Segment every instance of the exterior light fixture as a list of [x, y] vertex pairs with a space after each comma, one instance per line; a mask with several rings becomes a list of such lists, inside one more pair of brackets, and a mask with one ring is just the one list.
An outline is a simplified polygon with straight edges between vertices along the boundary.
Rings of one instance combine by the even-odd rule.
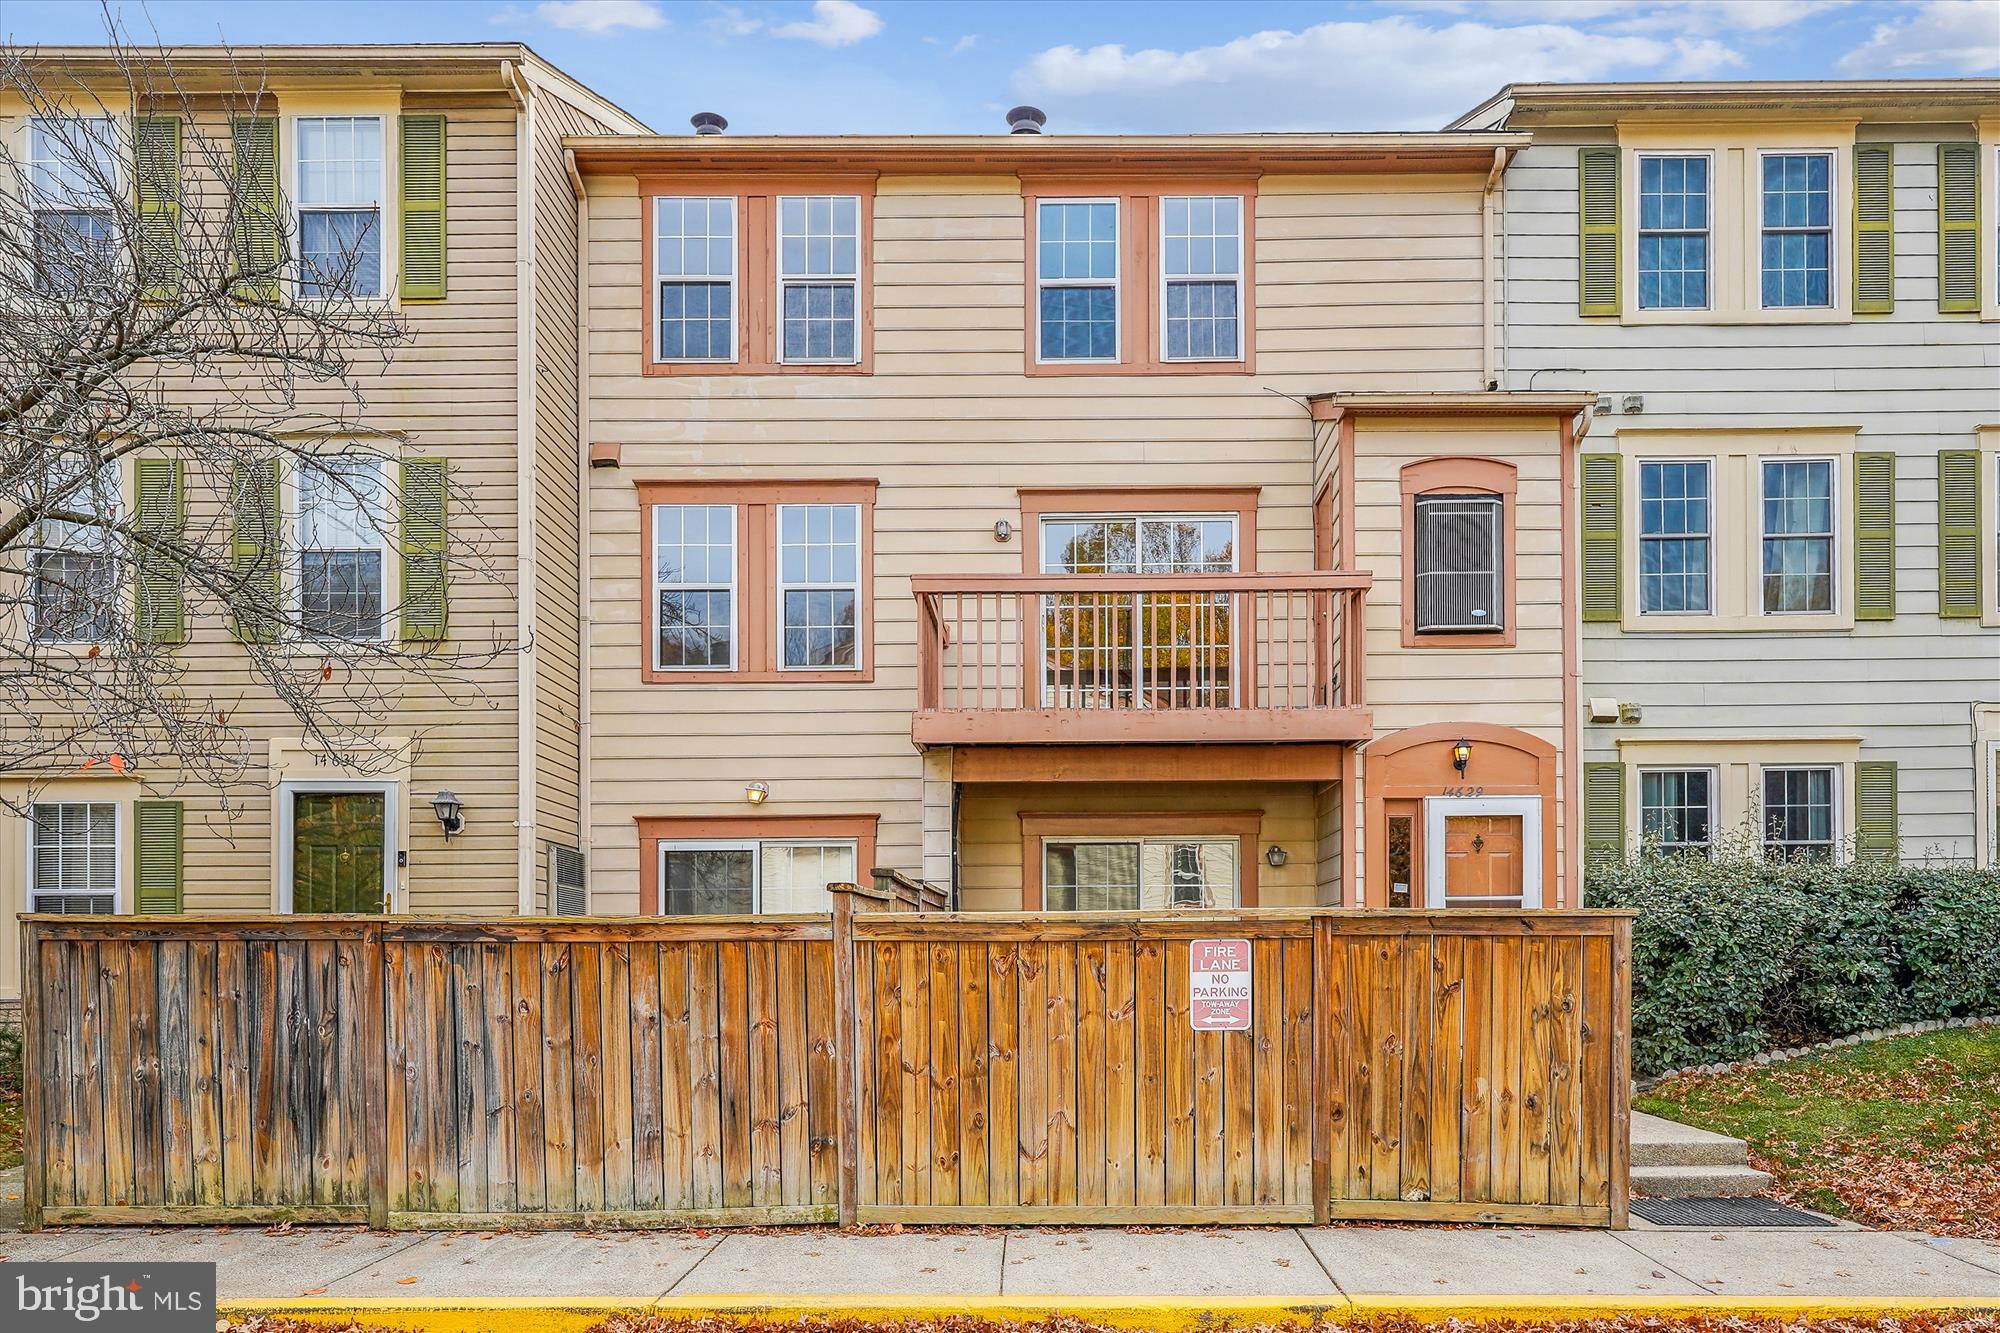
[[745, 789], [745, 798], [748, 803], [754, 806], [763, 804], [768, 798], [770, 791], [768, 784], [760, 780], [747, 785]]
[[1274, 844], [1267, 849], [1265, 857], [1268, 864], [1274, 869], [1281, 868], [1287, 864], [1289, 859], [1289, 854], [1282, 846]]
[[455, 793], [449, 790], [439, 790], [432, 799], [431, 807], [446, 840], [463, 831], [465, 824], [463, 805]]
[[1013, 528], [1010, 520], [1002, 519], [995, 522], [993, 529], [994, 538], [997, 542], [1004, 543], [1011, 540], [1013, 533]]
[[1461, 777], [1465, 775], [1471, 755], [1471, 746], [1469, 740], [1461, 738], [1452, 746], [1451, 757], [1453, 766]]

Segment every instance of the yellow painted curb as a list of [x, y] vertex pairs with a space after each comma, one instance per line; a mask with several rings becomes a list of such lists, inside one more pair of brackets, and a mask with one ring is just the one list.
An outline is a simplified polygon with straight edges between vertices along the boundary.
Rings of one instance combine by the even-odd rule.
[[1316, 1317], [1402, 1313], [1440, 1322], [1449, 1318], [1574, 1319], [1632, 1314], [1702, 1314], [1711, 1316], [1851, 1318], [1926, 1312], [2000, 1310], [2000, 1297], [1747, 1297], [1539, 1296], [1500, 1295], [1334, 1297], [1322, 1300], [1287, 1298], [1235, 1298], [1210, 1301], [1178, 1297], [939, 1297], [864, 1295], [748, 1295], [635, 1298], [301, 1298], [221, 1301], [223, 1315], [278, 1314], [304, 1321], [339, 1320], [422, 1333], [578, 1333], [614, 1313], [644, 1311], [651, 1314], [784, 1322], [815, 1314], [867, 1322], [930, 1319], [959, 1314], [1001, 1322], [1030, 1322], [1060, 1313], [1110, 1326], [1173, 1333], [1211, 1328], [1219, 1322], [1309, 1322]]

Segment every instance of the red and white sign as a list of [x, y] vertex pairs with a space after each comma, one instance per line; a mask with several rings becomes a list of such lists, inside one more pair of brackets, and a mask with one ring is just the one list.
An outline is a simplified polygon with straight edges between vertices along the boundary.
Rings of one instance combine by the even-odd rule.
[[1190, 1028], [1197, 1031], [1250, 1030], [1253, 992], [1251, 943], [1243, 939], [1197, 939], [1191, 942], [1190, 1005]]

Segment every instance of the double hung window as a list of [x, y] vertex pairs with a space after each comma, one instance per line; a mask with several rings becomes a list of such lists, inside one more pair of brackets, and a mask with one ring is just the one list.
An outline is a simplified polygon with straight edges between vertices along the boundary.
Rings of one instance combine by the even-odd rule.
[[849, 363], [857, 360], [860, 271], [860, 198], [852, 195], [780, 196], [777, 207], [779, 228], [778, 265], [781, 312], [781, 360], [787, 363]]
[[1641, 839], [1648, 848], [1661, 854], [1694, 853], [1709, 855], [1713, 844], [1714, 800], [1714, 772], [1709, 769], [1650, 769], [1640, 771]]
[[1706, 155], [1670, 156], [1645, 155], [1639, 158], [1638, 288], [1640, 309], [1704, 309], [1709, 305], [1710, 161]]
[[1642, 461], [1639, 466], [1640, 545], [1639, 583], [1642, 614], [1708, 613], [1711, 609], [1711, 467], [1707, 460]]
[[860, 506], [856, 504], [785, 504], [778, 506], [778, 580], [781, 623], [781, 668], [786, 669], [853, 668], [859, 663], [858, 618], [861, 601], [860, 570]]
[[384, 293], [383, 234], [383, 202], [386, 189], [383, 118], [376, 116], [298, 117], [294, 122], [297, 169], [301, 294], [308, 296], [376, 297]]
[[33, 278], [38, 290], [50, 294], [68, 294], [103, 289], [113, 280], [110, 266], [116, 262], [113, 202], [123, 187], [122, 152], [115, 123], [110, 117], [30, 118], [27, 128], [27, 203], [31, 215]]
[[1038, 203], [1036, 233], [1037, 350], [1041, 361], [1117, 361], [1119, 354], [1119, 243], [1120, 231], [1119, 204], [1114, 200], [1044, 200]]
[[1162, 280], [1164, 285], [1163, 354], [1168, 361], [1232, 360], [1241, 356], [1243, 259], [1242, 200], [1239, 196], [1167, 196], [1162, 199]]
[[1832, 859], [1837, 845], [1836, 784], [1835, 770], [1829, 767], [1805, 767], [1801, 768], [1766, 768], [1762, 776], [1765, 856], [1772, 860], [1799, 859]]
[[116, 464], [108, 464], [86, 477], [71, 469], [67, 475], [78, 478], [72, 486], [52, 477], [43, 495], [42, 510], [97, 515], [98, 524], [47, 517], [36, 527], [36, 540], [28, 554], [32, 575], [29, 606], [31, 635], [37, 643], [104, 643], [117, 636], [119, 578], [114, 534], [108, 525], [116, 522], [121, 502]]
[[1762, 157], [1761, 208], [1761, 297], [1764, 308], [1826, 308], [1832, 305], [1831, 253], [1832, 249], [1832, 155], [1824, 153], [1770, 153]]
[[826, 912], [831, 906], [828, 883], [853, 883], [857, 872], [858, 848], [853, 840], [775, 840], [774, 839], [664, 841], [659, 848], [660, 911], [665, 915], [712, 915]]
[[653, 559], [657, 620], [656, 668], [667, 670], [727, 670], [735, 668], [736, 620], [736, 507], [731, 505], [666, 505], [653, 507]]
[[736, 199], [732, 197], [695, 197], [665, 196], [654, 199], [654, 270], [657, 284], [658, 358], [663, 361], [733, 361], [736, 357]]
[[1834, 574], [1834, 468], [1831, 459], [1768, 459], [1762, 462], [1762, 607], [1765, 614], [1827, 613], [1835, 609]]
[[112, 803], [88, 802], [34, 803], [29, 823], [30, 855], [29, 910], [46, 913], [109, 913], [117, 910], [119, 853], [118, 807]]
[[330, 457], [302, 463], [296, 473], [297, 600], [301, 631], [309, 637], [336, 640], [379, 640], [385, 636], [390, 606], [387, 576], [397, 554], [392, 539], [391, 499], [385, 477], [386, 461], [372, 457]]
[[1170, 907], [1227, 908], [1237, 906], [1240, 850], [1237, 839], [1123, 838], [1046, 838], [1042, 844], [1044, 909], [1049, 911], [1154, 910]]

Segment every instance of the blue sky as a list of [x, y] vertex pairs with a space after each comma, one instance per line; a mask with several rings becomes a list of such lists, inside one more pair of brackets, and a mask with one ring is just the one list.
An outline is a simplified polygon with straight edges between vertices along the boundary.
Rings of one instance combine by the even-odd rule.
[[[112, 0], [132, 36], [178, 42], [453, 41], [520, 40], [664, 132], [683, 132], [690, 112], [720, 110], [739, 132], [952, 132], [1001, 130], [1005, 108], [1023, 100], [1045, 108], [1052, 132], [1436, 128], [1510, 80], [1786, 78], [1993, 74], [2000, 71], [2000, 0], [1388, 0], [1326, 4], [1255, 0], [642, 0]], [[103, 38], [98, 0], [8, 0], [0, 9], [0, 35], [13, 42], [90, 42]]]

